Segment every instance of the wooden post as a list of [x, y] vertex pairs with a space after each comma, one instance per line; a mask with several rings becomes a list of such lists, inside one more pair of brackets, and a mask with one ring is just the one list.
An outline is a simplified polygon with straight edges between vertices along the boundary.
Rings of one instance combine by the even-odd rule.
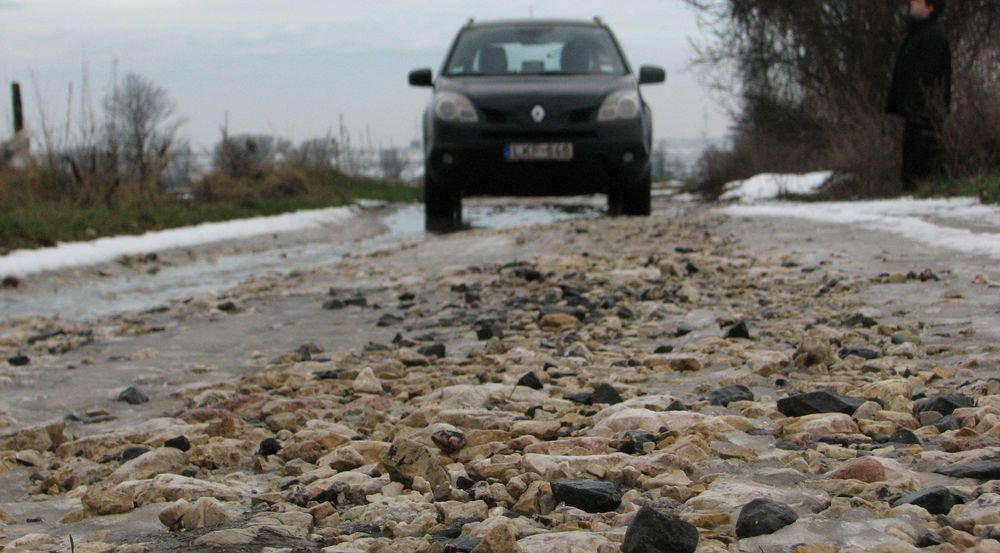
[[19, 84], [17, 82], [13, 82], [11, 87], [12, 89], [14, 134], [18, 134], [24, 127], [23, 118], [23, 109], [20, 88]]

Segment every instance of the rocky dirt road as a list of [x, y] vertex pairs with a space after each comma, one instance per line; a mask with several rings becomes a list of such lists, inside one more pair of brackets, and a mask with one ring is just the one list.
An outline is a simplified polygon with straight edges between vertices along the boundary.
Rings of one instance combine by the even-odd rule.
[[901, 240], [790, 221], [726, 219], [691, 205], [643, 219], [594, 219], [431, 237], [284, 276], [259, 277], [227, 292], [175, 300], [155, 310], [72, 324], [46, 317], [16, 319], [0, 326], [0, 393], [9, 406], [0, 419], [0, 543], [5, 551], [162, 552], [169, 551], [669, 552], [1000, 551], [1000, 316], [1000, 290], [995, 262], [926, 250]]

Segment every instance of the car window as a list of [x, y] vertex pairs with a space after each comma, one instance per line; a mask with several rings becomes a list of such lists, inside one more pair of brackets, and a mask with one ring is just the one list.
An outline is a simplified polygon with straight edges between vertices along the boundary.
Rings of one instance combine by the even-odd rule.
[[466, 29], [459, 36], [444, 70], [448, 76], [507, 75], [538, 75], [599, 74], [620, 75], [626, 73], [626, 66], [610, 34], [602, 27], [579, 25], [549, 25], [532, 24], [528, 25], [494, 26]]

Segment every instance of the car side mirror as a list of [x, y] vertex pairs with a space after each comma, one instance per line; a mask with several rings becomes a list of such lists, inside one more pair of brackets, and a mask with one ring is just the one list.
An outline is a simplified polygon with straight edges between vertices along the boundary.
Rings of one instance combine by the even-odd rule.
[[428, 87], [432, 86], [433, 82], [431, 69], [423, 68], [414, 70], [409, 73], [409, 84], [413, 86]]
[[666, 73], [664, 69], [658, 66], [644, 65], [640, 67], [639, 74], [639, 84], [652, 84], [665, 82], [666, 77]]

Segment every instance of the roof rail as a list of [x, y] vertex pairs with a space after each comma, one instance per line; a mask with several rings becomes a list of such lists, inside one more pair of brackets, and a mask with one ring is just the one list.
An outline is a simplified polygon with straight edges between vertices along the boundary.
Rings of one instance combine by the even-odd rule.
[[593, 19], [593, 21], [597, 24], [601, 26], [605, 26], [605, 24], [602, 19], [598, 16], [595, 15]]
[[467, 22], [465, 26], [467, 27], [473, 25], [474, 21], [474, 17], [470, 17]]

